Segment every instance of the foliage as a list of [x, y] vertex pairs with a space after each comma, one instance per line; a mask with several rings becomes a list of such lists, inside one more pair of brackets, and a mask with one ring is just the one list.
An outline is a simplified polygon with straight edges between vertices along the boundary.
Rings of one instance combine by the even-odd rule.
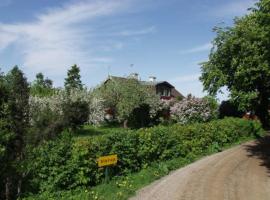
[[65, 88], [68, 91], [72, 89], [82, 89], [83, 87], [81, 80], [80, 72], [80, 68], [76, 65], [73, 65], [70, 70], [68, 70], [67, 74], [67, 78], [65, 80], [65, 84], [64, 82]]
[[[159, 99], [154, 90], [149, 86], [141, 84], [138, 80], [130, 78], [124, 79], [115, 79], [111, 78], [100, 87], [95, 90], [97, 96], [103, 99], [106, 107], [114, 109], [116, 118], [119, 122], [123, 122], [129, 120], [134, 122], [134, 118], [137, 118], [133, 115], [136, 111], [137, 114], [142, 115], [141, 110], [144, 115], [148, 115], [152, 118], [155, 114], [156, 107], [158, 104]], [[144, 126], [148, 124], [140, 124]], [[133, 124], [129, 124], [132, 126]]]
[[0, 199], [5, 197], [3, 197], [3, 196], [5, 185], [5, 181], [8, 169], [11, 165], [10, 152], [9, 145], [12, 140], [14, 135], [10, 129], [8, 125], [7, 115], [6, 108], [7, 99], [8, 99], [7, 93], [7, 89], [4, 78], [4, 74], [0, 72]]
[[[71, 138], [70, 134], [66, 133], [61, 135], [58, 139], [50, 140], [46, 142], [38, 148], [33, 149], [29, 152], [28, 157], [29, 163], [28, 167], [30, 170], [33, 168], [39, 167], [39, 171], [34, 175], [30, 183], [31, 187], [38, 189], [42, 191], [47, 190], [58, 190], [66, 188], [73, 183], [68, 173], [72, 173], [72, 168], [67, 164], [71, 159], [71, 154], [70, 150], [72, 145], [71, 144]], [[32, 162], [33, 156], [37, 156], [34, 163]], [[46, 178], [48, 174], [51, 175], [49, 179]]]
[[243, 111], [254, 110], [265, 126], [269, 124], [269, 119], [268, 112], [270, 96], [270, 53], [269, 49], [270, 43], [270, 0], [260, 0], [251, 11], [251, 13], [241, 18], [235, 19], [233, 27], [219, 28], [220, 27], [214, 29], [217, 35], [213, 42], [213, 47], [209, 56], [209, 61], [202, 64], [202, 74], [201, 78], [205, 90], [214, 95], [224, 86], [226, 86], [230, 92], [230, 95], [233, 101], [238, 104], [239, 109]]
[[45, 140], [54, 138], [57, 134], [61, 133], [65, 126], [63, 108], [62, 108], [65, 101], [65, 97], [63, 92], [59, 91], [50, 96], [46, 96], [42, 97], [36, 96], [30, 96], [29, 100], [30, 108], [30, 118], [31, 130], [27, 140], [31, 140], [37, 144]]
[[24, 158], [24, 154], [25, 144], [24, 138], [26, 137], [29, 125], [29, 106], [28, 102], [29, 94], [29, 89], [27, 81], [22, 72], [16, 65], [6, 76], [2, 77], [0, 81], [1, 89], [5, 88], [4, 90], [5, 92], [3, 97], [1, 97], [0, 104], [1, 109], [0, 118], [0, 128], [1, 134], [0, 139], [1, 145], [0, 145], [2, 153], [0, 160], [4, 162], [4, 166], [5, 167], [1, 166], [1, 170], [3, 170], [1, 174], [1, 181], [0, 198], [2, 198], [5, 190], [5, 198], [7, 199], [16, 197], [20, 195], [22, 186], [22, 179], [24, 178], [24, 174], [21, 171], [21, 165]]
[[105, 112], [104, 100], [100, 98], [93, 96], [90, 101], [89, 103], [88, 101], [89, 109], [89, 113], [88, 122], [89, 124], [100, 125], [105, 122], [105, 118], [104, 118], [106, 113]]
[[[203, 156], [218, 152], [221, 148], [215, 148], [217, 143], [213, 143], [212, 148], [202, 154], [194, 155], [190, 154], [189, 156], [185, 157], [180, 157], [169, 160], [158, 162], [151, 163], [149, 167], [144, 168], [138, 172], [134, 173], [130, 173], [124, 176], [117, 176], [113, 178], [109, 183], [103, 183], [91, 188], [85, 187], [79, 187], [74, 189], [52, 192], [44, 192], [37, 195], [32, 195], [25, 198], [24, 200], [36, 200], [51, 199], [64, 200], [68, 199], [89, 200], [93, 199], [97, 200], [125, 200], [134, 195], [135, 195], [135, 192], [163, 176], [167, 175], [170, 171], [175, 170], [203, 157]], [[244, 138], [236, 142], [226, 145], [223, 149], [225, 149], [233, 145], [241, 143], [248, 140], [253, 139], [252, 135], [251, 137]]]
[[220, 106], [219, 107], [219, 118], [230, 117], [242, 117], [244, 113], [238, 110], [238, 108], [233, 102], [227, 101], [222, 101]]
[[87, 123], [96, 125], [100, 124], [104, 122], [105, 110], [103, 100], [98, 98], [94, 97], [91, 90], [84, 89], [80, 90], [76, 89], [72, 89], [67, 92], [66, 90], [61, 90], [55, 91], [53, 95], [49, 96], [40, 97], [36, 96], [31, 96], [29, 100], [30, 106], [30, 120], [35, 132], [37, 137], [44, 138], [50, 138], [58, 133], [60, 133], [63, 128], [68, 127], [75, 128], [87, 122]]
[[52, 95], [54, 91], [53, 88], [53, 84], [52, 80], [48, 79], [49, 78], [44, 79], [44, 75], [42, 73], [38, 73], [36, 76], [36, 79], [31, 86], [30, 90], [31, 94], [31, 95], [36, 96], [48, 96]]
[[92, 137], [104, 135], [109, 134], [115, 134], [124, 130], [127, 130], [124, 128], [119, 126], [119, 124], [107, 124], [100, 126], [86, 124], [80, 129], [76, 130], [76, 137]]
[[203, 101], [204, 99], [208, 104], [210, 108], [211, 114], [211, 119], [216, 119], [218, 118], [218, 114], [219, 104], [216, 98], [212, 96], [208, 96], [210, 95], [203, 97]]
[[63, 189], [68, 189], [93, 186], [101, 183], [104, 177], [104, 169], [97, 167], [96, 159], [100, 156], [111, 154], [117, 154], [119, 158], [118, 165], [112, 168], [111, 173], [113, 176], [126, 174], [130, 172], [136, 172], [150, 165], [154, 162], [164, 161], [179, 157], [184, 158], [192, 158], [210, 151], [212, 151], [214, 145], [215, 149], [219, 150], [224, 146], [236, 142], [242, 138], [251, 137], [249, 136], [262, 134], [262, 130], [259, 123], [241, 119], [227, 118], [223, 120], [212, 121], [208, 123], [185, 126], [177, 124], [167, 127], [159, 126], [151, 128], [142, 129], [135, 131], [123, 129], [122, 131], [90, 138], [79, 138], [72, 140], [62, 137], [55, 141], [50, 141], [36, 149], [30, 160], [31, 160], [30, 170], [33, 177], [32, 184], [34, 184], [43, 191], [53, 191]]
[[64, 121], [67, 126], [67, 127], [71, 127], [73, 130], [82, 125], [88, 121], [89, 111], [89, 107], [87, 103], [88, 102], [80, 101], [76, 101], [74, 102], [70, 101], [66, 103], [62, 105], [64, 106], [63, 107]]
[[207, 99], [196, 98], [190, 95], [189, 96], [181, 101], [177, 102], [170, 108], [171, 116], [172, 119], [181, 124], [185, 124], [197, 122], [204, 122], [208, 121], [216, 116], [217, 106], [212, 103]]

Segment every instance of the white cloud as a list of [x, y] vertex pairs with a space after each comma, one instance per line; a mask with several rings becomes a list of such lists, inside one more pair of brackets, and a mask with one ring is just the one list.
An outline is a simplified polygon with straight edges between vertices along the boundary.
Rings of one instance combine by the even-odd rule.
[[152, 27], [148, 27], [140, 30], [125, 30], [118, 33], [117, 34], [117, 35], [122, 36], [132, 36], [143, 35], [151, 33], [153, 33], [157, 30], [156, 29], [154, 26], [150, 26]]
[[197, 53], [206, 51], [210, 51], [211, 47], [212, 49], [212, 45], [211, 43], [207, 43], [202, 45], [194, 47], [193, 48], [181, 51], [180, 50], [180, 54], [186, 54]]
[[225, 4], [213, 9], [210, 13], [215, 16], [220, 17], [225, 17], [240, 16], [245, 14], [248, 12], [247, 9], [253, 6], [257, 1], [255, 0], [235, 0], [230, 2], [226, 4]]
[[[1, 27], [0, 28], [0, 51], [5, 49], [8, 45], [15, 41], [16, 41], [17, 37], [16, 35], [12, 35], [5, 32], [3, 32], [1, 31]], [[0, 25], [1, 26], [1, 24]]]
[[172, 78], [170, 81], [170, 82], [177, 83], [190, 82], [199, 81], [200, 74], [189, 74], [191, 75], [186, 75]]
[[[103, 0], [95, 1], [86, 0], [84, 1], [66, 4], [61, 7], [51, 9], [44, 13], [37, 16], [34, 22], [14, 24], [0, 24], [0, 50], [3, 50], [11, 44], [14, 44], [22, 56], [24, 69], [28, 73], [34, 74], [40, 71], [45, 72], [50, 76], [59, 76], [65, 73], [67, 68], [73, 64], [76, 63], [83, 67], [95, 67], [95, 64], [102, 63], [112, 62], [113, 58], [96, 56], [94, 50], [95, 49], [88, 48], [94, 41], [93, 37], [95, 31], [90, 28], [88, 24], [100, 17], [109, 16], [120, 13], [126, 10], [131, 5], [129, 0], [121, 0], [107, 1]], [[117, 49], [122, 47], [118, 45]]]

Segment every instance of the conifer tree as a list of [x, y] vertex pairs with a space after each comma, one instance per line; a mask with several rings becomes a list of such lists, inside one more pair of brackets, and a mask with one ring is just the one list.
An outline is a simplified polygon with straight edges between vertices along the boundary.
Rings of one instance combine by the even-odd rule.
[[24, 149], [25, 145], [24, 140], [28, 130], [29, 126], [29, 86], [27, 80], [22, 72], [16, 65], [6, 76], [5, 80], [8, 93], [7, 92], [8, 97], [6, 103], [6, 118], [8, 122], [9, 131], [13, 133], [13, 137], [12, 138], [7, 145], [7, 162], [11, 164], [6, 172], [5, 183], [5, 199], [14, 199], [18, 197], [21, 192], [22, 180], [23, 176], [20, 172], [19, 168], [24, 157]]
[[67, 74], [67, 78], [65, 80], [65, 88], [68, 92], [71, 89], [83, 89], [83, 85], [82, 85], [80, 73], [80, 69], [76, 64], [72, 66], [71, 69], [68, 70]]

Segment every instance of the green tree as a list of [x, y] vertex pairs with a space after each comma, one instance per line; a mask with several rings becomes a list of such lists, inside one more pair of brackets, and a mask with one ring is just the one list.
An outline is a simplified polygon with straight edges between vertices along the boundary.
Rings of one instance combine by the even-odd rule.
[[29, 96], [29, 86], [25, 77], [21, 70], [16, 66], [6, 75], [5, 79], [7, 90], [8, 91], [7, 96], [8, 96], [5, 107], [6, 107], [6, 119], [8, 122], [8, 128], [10, 132], [14, 133], [13, 139], [6, 144], [7, 148], [7, 162], [11, 164], [7, 170], [5, 180], [5, 185], [6, 199], [9, 199], [17, 197], [20, 195], [21, 191], [23, 175], [21, 172], [21, 163], [24, 158], [24, 148], [25, 146], [24, 139], [27, 133], [29, 125], [29, 102], [28, 104]]
[[68, 70], [67, 74], [67, 78], [65, 80], [65, 84], [64, 82], [65, 88], [68, 92], [71, 89], [82, 89], [83, 87], [81, 80], [80, 72], [80, 68], [76, 65], [73, 65], [70, 70]]
[[7, 118], [6, 107], [7, 99], [8, 101], [7, 89], [4, 78], [5, 78], [4, 74], [0, 72], [0, 199], [4, 199], [5, 197], [5, 187], [7, 175], [7, 172], [11, 165], [8, 158], [9, 157], [8, 150], [8, 145], [12, 139], [13, 135], [9, 128], [9, 124]]
[[203, 83], [205, 90], [214, 95], [223, 87], [227, 87], [230, 92], [231, 100], [238, 105], [239, 109], [246, 111], [251, 110], [255, 112], [266, 127], [269, 123], [269, 115], [268, 115], [270, 91], [270, 53], [269, 49], [270, 45], [270, 0], [261, 0], [256, 4], [255, 8], [251, 9], [251, 13], [241, 18], [236, 18], [234, 22], [234, 26], [223, 28], [218, 27], [213, 29], [217, 34], [217, 35], [213, 42], [213, 47], [209, 56], [209, 61], [202, 64], [202, 75], [200, 79]]
[[153, 105], [158, 105], [159, 97], [155, 94], [155, 90], [150, 86], [144, 85], [137, 80], [132, 78], [122, 79], [115, 79], [113, 78], [108, 80], [105, 84], [98, 88], [95, 92], [97, 92], [99, 97], [105, 100], [105, 106], [114, 110], [117, 118], [119, 122], [123, 122], [125, 127], [127, 127], [128, 121], [133, 122], [133, 125], [139, 123], [133, 118], [142, 119], [145, 117], [145, 120], [140, 120], [139, 125], [143, 126], [147, 125], [147, 121], [149, 121], [148, 115], [150, 115], [150, 110]]
[[52, 80], [48, 79], [49, 78], [44, 79], [44, 75], [42, 73], [38, 73], [36, 76], [36, 79], [31, 86], [31, 90], [30, 90], [32, 95], [37, 96], [45, 96], [52, 95], [53, 93], [53, 84]]

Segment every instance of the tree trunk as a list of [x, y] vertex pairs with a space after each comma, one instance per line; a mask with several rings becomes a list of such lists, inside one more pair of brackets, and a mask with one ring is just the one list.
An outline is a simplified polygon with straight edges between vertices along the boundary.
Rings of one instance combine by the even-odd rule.
[[124, 120], [123, 125], [124, 128], [128, 128], [128, 120]]
[[10, 195], [11, 185], [11, 181], [10, 177], [8, 177], [6, 178], [5, 189], [5, 196], [6, 200], [10, 200]]
[[270, 127], [269, 124], [269, 113], [268, 111], [269, 107], [268, 98], [263, 98], [263, 96], [260, 100], [259, 104], [256, 109], [256, 114], [259, 118], [264, 128], [268, 128]]
[[17, 190], [17, 197], [20, 197], [21, 193], [22, 182], [22, 178], [20, 177], [18, 181]]

